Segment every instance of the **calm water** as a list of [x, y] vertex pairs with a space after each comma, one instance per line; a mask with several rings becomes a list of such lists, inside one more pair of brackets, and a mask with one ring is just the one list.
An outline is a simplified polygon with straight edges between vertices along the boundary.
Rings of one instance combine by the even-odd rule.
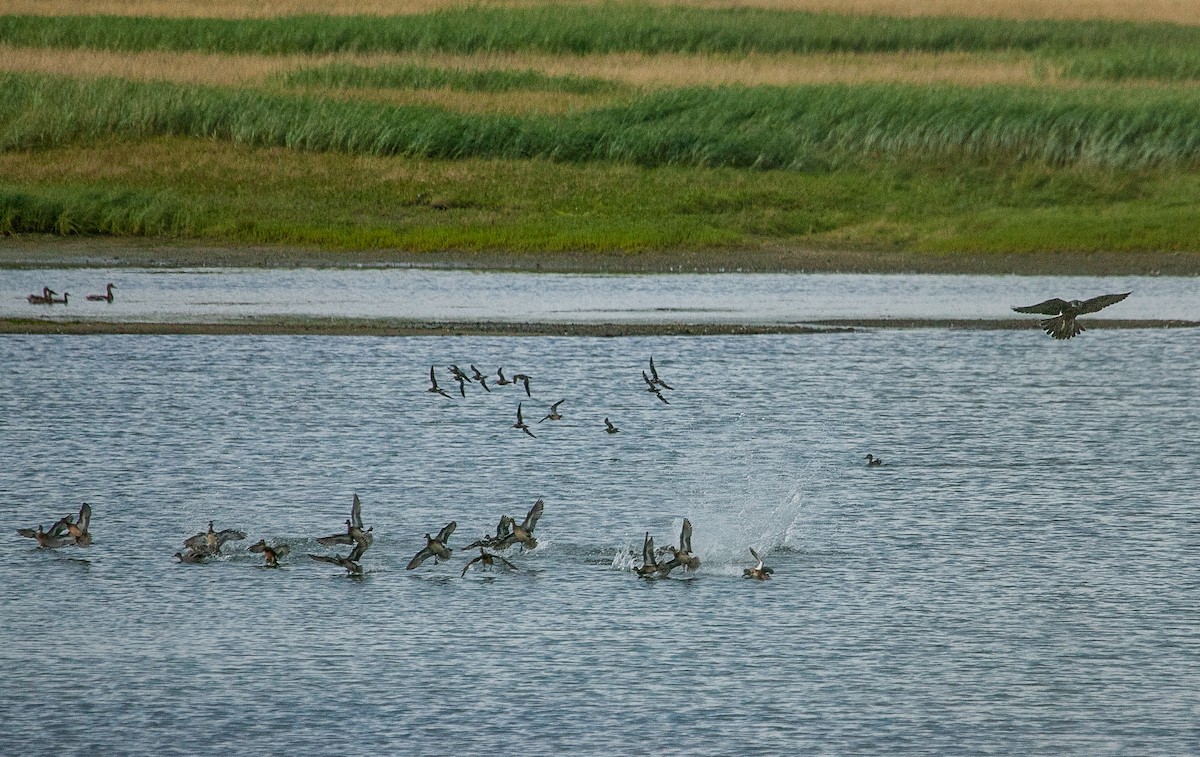
[[[0, 754], [486, 754], [1023, 754], [1196, 754], [1200, 748], [1200, 334], [1194, 330], [1098, 330], [1061, 344], [1037, 332], [915, 331], [800, 336], [655, 338], [0, 337]], [[535, 552], [510, 554], [520, 572], [458, 574], [468, 555], [405, 572], [424, 535], [456, 518], [459, 547], [541, 498], [547, 503]], [[561, 398], [564, 420], [535, 424], [536, 440], [510, 428], [520, 397], [512, 386], [448, 399], [426, 393], [428, 367], [455, 364], [532, 375], [531, 421]], [[647, 530], [670, 544], [685, 516], [693, 521], [701, 571], [651, 583], [634, 577], [624, 556]], [[341, 531], [355, 491], [377, 536], [360, 581], [305, 557], [317, 536]], [[92, 548], [44, 552], [13, 532], [76, 510], [84, 499], [94, 505]], [[211, 520], [249, 533], [211, 565], [179, 566], [171, 555]], [[266, 570], [244, 547], [262, 537], [293, 546], [281, 570]], [[650, 355], [673, 390], [669, 407], [643, 391], [640, 373]], [[761, 584], [740, 578], [752, 545], [766, 552], [775, 580]], [[868, 471], [867, 451], [892, 464]], [[623, 433], [603, 433], [606, 415]]]
[[[661, 323], [665, 322], [767, 324], [854, 318], [992, 319], [1013, 317], [1011, 306], [1032, 304], [1054, 296], [1085, 298], [1109, 292], [1135, 291], [1136, 295], [1104, 312], [1102, 318], [1200, 320], [1200, 278], [1164, 277], [1048, 277], [909, 275], [767, 274], [568, 275], [368, 268], [364, 269], [118, 269], [0, 270], [0, 317], [188, 322], [273, 317], [385, 318], [445, 321], [477, 320], [603, 323]], [[66, 306], [31, 306], [25, 297], [46, 287], [73, 295]], [[117, 285], [113, 304], [88, 302], [83, 295], [103, 293], [107, 281]]]

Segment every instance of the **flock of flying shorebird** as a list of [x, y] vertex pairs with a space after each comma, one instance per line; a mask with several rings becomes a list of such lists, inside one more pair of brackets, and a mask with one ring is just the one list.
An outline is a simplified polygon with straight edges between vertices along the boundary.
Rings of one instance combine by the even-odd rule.
[[[503, 514], [494, 534], [486, 535], [464, 548], [469, 550], [479, 547], [479, 553], [464, 565], [462, 576], [474, 565], [517, 570], [517, 566], [498, 553], [519, 545], [524, 552], [538, 546], [533, 534], [545, 506], [539, 498], [519, 524], [511, 517]], [[1129, 292], [1070, 301], [1055, 298], [1030, 306], [1014, 307], [1013, 311], [1052, 316], [1039, 323], [1045, 332], [1057, 340], [1070, 339], [1085, 330], [1076, 320], [1079, 315], [1096, 312], [1128, 297]], [[348, 554], [308, 554], [311, 559], [338, 565], [354, 576], [364, 575], [360, 560], [373, 542], [373, 527], [364, 529], [359, 496], [354, 494], [350, 517], [345, 521], [346, 531], [316, 539], [320, 546], [353, 545]], [[646, 531], [637, 575], [647, 578], [665, 578], [676, 568], [694, 572], [701, 562], [691, 549], [692, 525], [685, 517], [677, 545], [655, 549], [653, 537]], [[35, 539], [41, 549], [55, 549], [69, 546], [88, 547], [92, 542], [90, 530], [91, 506], [85, 502], [77, 514], [66, 514], [48, 529], [19, 528], [18, 535]], [[233, 529], [215, 531], [211, 520], [207, 530], [184, 540], [184, 550], [174, 555], [182, 563], [196, 564], [220, 554], [223, 544], [247, 538], [244, 531]], [[426, 543], [407, 564], [406, 570], [413, 570], [432, 557], [435, 563], [450, 559], [453, 549], [447, 544], [458, 525], [452, 520], [435, 535], [425, 534]], [[465, 398], [467, 383], [479, 383], [489, 394], [488, 377], [470, 364], [471, 376], [455, 365], [448, 366], [461, 396]], [[247, 549], [264, 555], [265, 567], [276, 567], [289, 552], [288, 544], [268, 545], [264, 538]], [[647, 390], [665, 404], [670, 404], [661, 390], [674, 390], [659, 375], [651, 355], [648, 372], [641, 371]], [[520, 384], [531, 399], [530, 376], [520, 373], [507, 378], [501, 365], [493, 382], [499, 386]], [[756, 565], [743, 571], [744, 577], [768, 581], [774, 569], [765, 566], [761, 555], [750, 547]], [[61, 301], [54, 298], [57, 293], [45, 287], [42, 295], [29, 295], [30, 304], [65, 304], [68, 296], [65, 292]], [[428, 392], [451, 398], [450, 394], [438, 384], [434, 365], [430, 367]], [[523, 417], [523, 401], [518, 404], [517, 419], [512, 427], [537, 438]], [[566, 400], [558, 400], [538, 423], [563, 419], [559, 409]], [[112, 302], [113, 285], [109, 283], [106, 295], [89, 295], [87, 299]], [[886, 463], [868, 453], [867, 467], [879, 467]], [[612, 435], [620, 431], [606, 416], [605, 431]]]

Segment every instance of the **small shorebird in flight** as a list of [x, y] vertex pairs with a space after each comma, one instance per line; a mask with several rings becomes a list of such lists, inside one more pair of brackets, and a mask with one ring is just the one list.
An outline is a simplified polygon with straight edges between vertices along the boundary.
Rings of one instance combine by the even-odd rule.
[[471, 380], [457, 365], [451, 365], [447, 367], [451, 371], [453, 379], [459, 384], [460, 390], [460, 395], [465, 399], [465, 384]]
[[473, 373], [473, 379], [481, 384], [481, 385], [489, 394], [491, 391], [486, 382], [487, 378], [471, 363], [470, 367]]
[[431, 365], [429, 374], [431, 386], [426, 392], [433, 393], [437, 393], [447, 398], [451, 396], [443, 389], [439, 386], [436, 380], [434, 366]]
[[662, 394], [661, 391], [652, 379], [648, 376], [643, 369], [642, 376], [644, 381], [647, 385], [647, 392], [652, 393], [661, 401], [666, 404], [671, 404]]
[[530, 429], [523, 419], [522, 408], [522, 403], [519, 403], [517, 413], [517, 422], [511, 427], [520, 429], [530, 436], [536, 438], [536, 436]]
[[533, 532], [539, 519], [543, 515], [544, 505], [543, 500], [539, 498], [530, 509], [521, 524], [516, 524], [509, 518], [510, 532], [495, 541], [494, 548], [498, 550], [506, 549], [516, 543], [520, 543], [525, 549], [536, 549], [538, 542], [533, 536]]
[[763, 560], [755, 550], [751, 546], [750, 551], [756, 561], [756, 565], [752, 568], [746, 568], [743, 572], [744, 577], [765, 581], [770, 579], [770, 575], [775, 571], [772, 568], [765, 566]]
[[657, 385], [669, 390], [673, 390], [673, 388], [660, 378], [653, 361], [653, 357], [651, 355], [649, 363], [651, 374], [650, 379], [653, 385]]
[[111, 282], [106, 285], [106, 294], [101, 295], [99, 294], [91, 294], [86, 296], [87, 301], [104, 301], [111, 304], [114, 300], [113, 293], [114, 286]]
[[447, 541], [457, 527], [456, 521], [452, 521], [440, 530], [436, 537], [431, 537], [427, 532], [425, 536], [427, 544], [418, 552], [406, 566], [406, 570], [412, 570], [418, 567], [429, 557], [435, 557], [435, 563], [441, 560], [447, 560], [451, 557], [453, 550], [446, 545]]
[[523, 384], [527, 397], [531, 397], [530, 388], [530, 377], [523, 373], [521, 374], [515, 374], [512, 378], [512, 383], [520, 382]]
[[620, 429], [613, 425], [611, 421], [606, 417], [604, 421], [606, 427], [605, 430], [607, 433], [612, 434], [619, 433]]
[[1072, 338], [1086, 330], [1076, 320], [1077, 316], [1096, 312], [1125, 299], [1131, 292], [1101, 295], [1087, 300], [1078, 300], [1066, 301], [1060, 298], [1053, 298], [1034, 305], [1012, 308], [1015, 312], [1048, 315], [1055, 317], [1042, 320], [1040, 324], [1043, 330], [1055, 339], [1064, 340]]
[[278, 544], [274, 547], [270, 546], [263, 539], [248, 548], [248, 551], [261, 553], [264, 555], [265, 567], [277, 567], [279, 559], [283, 558], [289, 553], [290, 549], [287, 544]]
[[505, 386], [514, 383], [513, 381], [505, 377], [503, 373], [503, 366], [500, 366], [497, 372], [498, 379], [497, 380], [497, 384], [501, 386]]
[[552, 404], [549, 414], [542, 418], [539, 422], [540, 423], [546, 420], [556, 421], [561, 420], [563, 416], [558, 411], [558, 407], [565, 402], [565, 399]]
[[502, 566], [510, 570], [518, 570], [517, 566], [501, 556], [487, 552], [485, 548], [480, 545], [480, 555], [472, 558], [464, 567], [459, 577], [464, 577], [468, 569], [477, 562], [482, 562], [483, 566], [491, 567], [497, 559]]

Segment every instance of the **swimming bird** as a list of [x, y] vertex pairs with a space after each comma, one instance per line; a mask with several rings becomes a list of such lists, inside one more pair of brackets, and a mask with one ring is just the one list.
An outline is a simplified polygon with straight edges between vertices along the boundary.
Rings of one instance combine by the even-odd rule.
[[65, 522], [65, 527], [77, 546], [84, 547], [91, 545], [92, 539], [89, 529], [92, 511], [90, 505], [85, 502], [80, 508], [77, 519], [73, 522], [69, 518], [64, 518], [62, 522]]
[[653, 357], [651, 355], [649, 363], [651, 372], [651, 377], [652, 384], [655, 384], [669, 390], [673, 390], [673, 388], [660, 378], [653, 361]]
[[610, 434], [614, 434], [620, 432], [620, 429], [614, 426], [607, 416], [604, 421], [606, 428], [605, 427], [606, 432]]
[[469, 366], [474, 374], [473, 379], [481, 384], [481, 385], [489, 394], [491, 391], [486, 382], [487, 380], [485, 376], [472, 364]]
[[499, 550], [506, 549], [516, 543], [520, 543], [525, 549], [536, 549], [538, 542], [533, 536], [533, 532], [539, 519], [543, 515], [544, 505], [543, 500], [539, 498], [530, 509], [521, 524], [516, 524], [510, 520], [511, 532], [496, 541], [495, 548]]
[[263, 539], [248, 548], [248, 551], [262, 553], [264, 556], [266, 567], [278, 567], [278, 560], [284, 557], [289, 553], [290, 549], [287, 544], [279, 544], [273, 547], [269, 546]]
[[522, 373], [523, 374], [515, 374], [512, 378], [513, 383], [522, 382], [528, 398], [531, 397], [530, 386], [530, 377]]
[[63, 538], [60, 533], [56, 533], [55, 528], [50, 531], [45, 531], [39, 523], [38, 529], [26, 528], [18, 529], [17, 533], [23, 537], [32, 538], [36, 540], [40, 549], [55, 549], [73, 544], [73, 540], [67, 538]]
[[700, 559], [692, 554], [691, 540], [692, 536], [692, 525], [686, 517], [681, 528], [678, 547], [669, 546], [664, 548], [665, 552], [672, 554], [672, 560], [662, 566], [668, 572], [675, 567], [682, 567], [689, 572], [697, 570], [700, 565]]
[[361, 501], [356, 493], [353, 496], [351, 515], [345, 522], [346, 532], [323, 537], [317, 539], [318, 544], [325, 546], [332, 546], [342, 544], [351, 544], [355, 545], [348, 558], [353, 561], [358, 561], [373, 542], [373, 526], [364, 530], [361, 512]]
[[497, 372], [498, 379], [497, 380], [497, 384], [501, 386], [505, 386], [514, 383], [513, 381], [505, 377], [503, 373], [503, 366], [500, 366]]
[[1069, 302], [1059, 298], [1053, 298], [1034, 305], [1011, 308], [1016, 312], [1056, 316], [1040, 321], [1040, 325], [1044, 331], [1055, 339], [1064, 340], [1069, 339], [1083, 332], [1085, 328], [1076, 322], [1076, 317], [1083, 314], [1093, 313], [1126, 299], [1131, 292], [1101, 295], [1087, 300], [1073, 300]]
[[52, 304], [54, 295], [58, 293], [44, 286], [41, 295], [33, 294], [28, 295], [27, 299], [30, 304]]
[[434, 366], [431, 365], [430, 371], [429, 373], [431, 386], [426, 392], [433, 393], [437, 393], [447, 398], [451, 397], [445, 390], [438, 386], [435, 375]]
[[658, 563], [656, 559], [653, 539], [647, 530], [645, 537], [642, 554], [642, 565], [634, 569], [640, 577], [651, 578], [659, 574], [662, 566]]
[[64, 291], [62, 299], [57, 299], [51, 298], [49, 304], [61, 304], [68, 305], [69, 292]]
[[111, 304], [114, 300], [113, 293], [114, 286], [111, 282], [106, 285], [106, 294], [102, 295], [98, 294], [91, 294], [86, 296], [87, 301], [105, 301]]
[[517, 566], [501, 556], [487, 552], [485, 548], [480, 546], [480, 555], [471, 559], [464, 567], [459, 577], [465, 577], [465, 574], [470, 567], [477, 562], [482, 562], [483, 566], [492, 567], [495, 561], [498, 560], [505, 567], [510, 570], [518, 570]]
[[507, 515], [502, 515], [496, 530], [495, 535], [486, 535], [479, 540], [467, 546], [465, 549], [472, 549], [476, 547], [492, 547], [511, 533], [515, 522], [513, 518]]
[[360, 564], [348, 558], [337, 555], [330, 556], [326, 555], [318, 555], [309, 553], [308, 556], [312, 560], [325, 562], [341, 566], [346, 569], [349, 575], [354, 576], [363, 576], [363, 570]]
[[418, 552], [406, 566], [406, 570], [414, 570], [430, 557], [435, 557], [435, 563], [441, 560], [448, 560], [451, 556], [453, 551], [446, 543], [456, 528], [458, 523], [452, 521], [440, 530], [436, 537], [431, 537], [427, 532], [425, 536], [427, 544]]
[[517, 413], [517, 422], [511, 427], [520, 429], [530, 436], [536, 438], [536, 436], [530, 429], [523, 419], [522, 408], [522, 403], [519, 403]]
[[201, 532], [185, 540], [183, 545], [193, 551], [214, 555], [219, 554], [220, 550], [224, 543], [234, 540], [243, 540], [246, 536], [245, 532], [233, 529], [226, 529], [219, 532], [214, 531], [213, 521], [210, 521], [207, 532]]
[[763, 560], [755, 550], [751, 546], [750, 551], [756, 561], [756, 565], [752, 568], [746, 568], [743, 573], [744, 577], [765, 581], [770, 579], [770, 575], [775, 571], [771, 568], [765, 566]]
[[176, 552], [174, 555], [180, 563], [187, 564], [198, 564], [204, 561], [209, 555], [207, 552], [191, 550], [190, 549], [185, 552]]
[[549, 414], [542, 418], [539, 422], [540, 423], [546, 420], [556, 421], [561, 420], [563, 416], [558, 411], [558, 407], [565, 402], [565, 399], [552, 404]]
[[866, 458], [868, 467], [877, 467], [885, 465], [884, 461], [882, 459], [874, 457], [872, 454], [868, 454], [864, 457]]

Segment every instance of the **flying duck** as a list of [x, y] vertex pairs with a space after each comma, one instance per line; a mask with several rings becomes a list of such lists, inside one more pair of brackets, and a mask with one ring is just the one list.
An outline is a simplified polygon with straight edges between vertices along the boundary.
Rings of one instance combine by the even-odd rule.
[[518, 525], [509, 518], [510, 533], [497, 540], [494, 546], [498, 550], [506, 549], [516, 543], [520, 543], [525, 549], [536, 549], [538, 542], [533, 536], [533, 532], [539, 519], [543, 515], [544, 505], [543, 500], [539, 498], [530, 509], [522, 523]]
[[669, 562], [662, 566], [668, 572], [675, 567], [682, 567], [689, 572], [697, 570], [700, 565], [700, 559], [692, 554], [691, 538], [692, 534], [692, 525], [686, 517], [681, 528], [678, 547], [669, 546], [664, 548], [665, 552], [669, 553], [673, 556]]
[[606, 428], [605, 427], [606, 432], [610, 434], [614, 434], [620, 432], [620, 429], [614, 426], [607, 416], [604, 421]]
[[750, 551], [756, 561], [756, 565], [752, 568], [746, 568], [743, 572], [744, 577], [765, 581], [770, 579], [770, 575], [774, 572], [772, 568], [765, 566], [763, 560], [755, 550], [751, 546]]
[[104, 301], [111, 304], [114, 300], [113, 293], [114, 286], [111, 282], [106, 285], [106, 294], [101, 295], [99, 294], [91, 294], [86, 296], [87, 301]]
[[670, 569], [668, 568], [666, 573], [661, 573], [664, 566], [659, 564], [656, 559], [653, 539], [647, 530], [645, 536], [642, 553], [642, 565], [635, 569], [636, 573], [641, 577], [650, 578], [660, 575], [664, 577], [669, 573]]
[[425, 536], [427, 543], [412, 559], [406, 566], [406, 570], [414, 570], [430, 557], [435, 557], [435, 563], [441, 560], [447, 560], [451, 557], [453, 550], [446, 545], [447, 541], [457, 527], [456, 521], [452, 521], [440, 530], [436, 537], [431, 537], [427, 532]]
[[465, 549], [472, 549], [476, 547], [493, 547], [512, 532], [512, 529], [515, 522], [513, 518], [507, 515], [502, 515], [498, 525], [494, 536], [490, 535], [486, 535], [479, 540], [467, 546]]
[[511, 427], [523, 430], [527, 434], [532, 437], [536, 438], [536, 436], [530, 429], [523, 419], [522, 408], [522, 403], [519, 403], [517, 413], [517, 422]]
[[32, 538], [36, 540], [40, 549], [55, 549], [73, 544], [73, 540], [62, 537], [62, 532], [58, 527], [58, 523], [49, 531], [45, 531], [39, 523], [38, 529], [26, 528], [18, 529], [17, 533], [23, 537]]
[[1048, 334], [1059, 341], [1069, 339], [1083, 332], [1085, 328], [1076, 322], [1076, 316], [1096, 312], [1125, 299], [1131, 292], [1115, 294], [1106, 294], [1082, 301], [1078, 300], [1066, 301], [1060, 298], [1053, 298], [1034, 305], [1011, 308], [1016, 312], [1056, 316], [1040, 321], [1040, 326]]
[[498, 560], [502, 566], [510, 570], [518, 570], [517, 566], [501, 556], [490, 553], [482, 546], [480, 546], [480, 555], [472, 558], [464, 567], [459, 577], [464, 577], [468, 569], [477, 562], [482, 562], [483, 565], [489, 568], [493, 566], [494, 561]]
[[85, 502], [80, 509], [76, 520], [72, 523], [69, 517], [64, 519], [65, 527], [77, 546], [84, 547], [91, 545], [92, 539], [89, 529], [91, 513], [92, 513], [90, 505]]
[[431, 386], [426, 392], [433, 393], [437, 393], [447, 398], [451, 397], [445, 390], [438, 386], [435, 375], [434, 366], [431, 365], [429, 374]]
[[565, 399], [552, 404], [549, 414], [540, 420], [539, 423], [548, 420], [556, 421], [561, 420], [563, 416], [558, 411], [558, 407], [565, 402]]
[[248, 548], [248, 551], [262, 553], [265, 560], [265, 567], [278, 567], [278, 560], [284, 557], [289, 553], [290, 549], [287, 544], [279, 544], [273, 547], [269, 546], [263, 539]]
[[58, 294], [44, 285], [42, 295], [32, 294], [28, 295], [27, 299], [30, 304], [43, 304], [48, 305], [53, 303], [53, 295]]
[[190, 550], [211, 555], [219, 554], [220, 550], [224, 543], [234, 540], [243, 540], [246, 536], [245, 532], [233, 529], [226, 529], [216, 533], [213, 528], [213, 521], [210, 521], [207, 532], [201, 532], [185, 540], [183, 545]]

